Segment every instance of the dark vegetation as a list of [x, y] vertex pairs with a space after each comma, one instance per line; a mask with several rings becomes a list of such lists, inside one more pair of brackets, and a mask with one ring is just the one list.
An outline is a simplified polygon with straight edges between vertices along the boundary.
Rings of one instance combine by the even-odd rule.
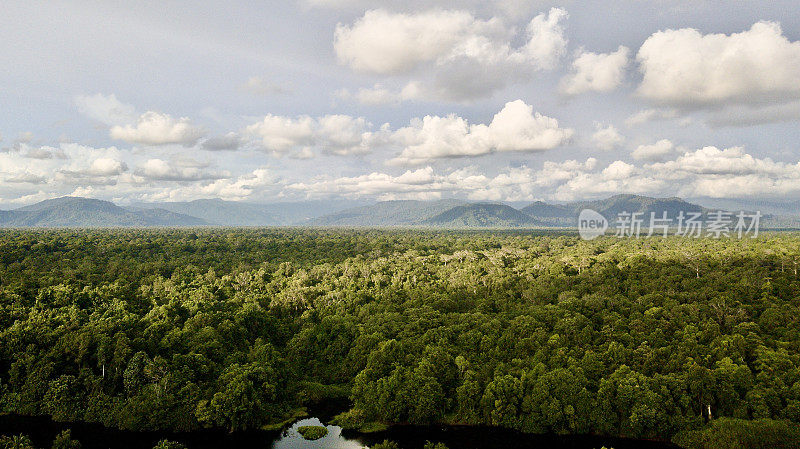
[[352, 407], [336, 420], [354, 429], [392, 423], [452, 423], [501, 426], [529, 432], [592, 433], [677, 441], [695, 448], [794, 447], [800, 416], [800, 237], [790, 234], [765, 234], [757, 240], [619, 239], [608, 237], [585, 243], [574, 236], [524, 232], [304, 231], [254, 230], [3, 231], [0, 235], [0, 410], [9, 413], [50, 416], [59, 421], [88, 421], [128, 429], [192, 430], [207, 427], [250, 429], [279, 424], [317, 402], [349, 393]]

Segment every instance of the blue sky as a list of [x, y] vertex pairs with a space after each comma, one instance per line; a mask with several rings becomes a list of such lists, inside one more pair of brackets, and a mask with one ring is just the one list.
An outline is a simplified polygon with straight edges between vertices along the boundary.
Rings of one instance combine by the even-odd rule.
[[450, 197], [499, 201], [566, 200], [604, 197], [617, 193], [688, 197], [793, 199], [800, 194], [800, 17], [793, 2], [645, 0], [607, 1], [423, 1], [302, 0], [279, 2], [196, 2], [34, 1], [6, 2], [0, 30], [0, 204], [8, 208], [62, 195], [90, 196], [122, 203], [220, 198], [239, 201], [283, 201], [326, 198], [381, 199]]

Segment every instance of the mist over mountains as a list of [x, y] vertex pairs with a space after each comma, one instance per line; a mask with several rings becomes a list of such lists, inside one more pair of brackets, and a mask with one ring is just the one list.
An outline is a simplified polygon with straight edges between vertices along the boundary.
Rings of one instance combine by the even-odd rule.
[[[77, 197], [62, 197], [11, 210], [0, 210], [0, 227], [12, 228], [23, 227], [51, 228], [80, 227], [98, 228], [104, 227], [282, 226], [333, 227], [428, 227], [450, 229], [475, 228], [570, 228], [576, 226], [578, 213], [584, 209], [593, 209], [613, 223], [619, 213], [641, 213], [643, 217], [666, 212], [669, 217], [676, 217], [681, 212], [709, 212], [711, 208], [676, 198], [656, 198], [634, 195], [616, 195], [606, 199], [556, 204], [537, 201], [520, 208], [501, 203], [485, 202], [470, 202], [454, 199], [430, 201], [400, 200], [371, 203], [343, 200], [261, 204], [225, 201], [218, 199], [198, 200], [187, 202], [138, 203], [125, 207], [107, 201]], [[789, 201], [783, 209], [780, 203], [770, 203], [762, 222], [765, 227], [780, 228], [800, 228], [800, 217], [794, 204]], [[718, 208], [731, 211], [747, 210], [752, 211], [759, 210], [759, 204], [732, 200], [714, 205]]]

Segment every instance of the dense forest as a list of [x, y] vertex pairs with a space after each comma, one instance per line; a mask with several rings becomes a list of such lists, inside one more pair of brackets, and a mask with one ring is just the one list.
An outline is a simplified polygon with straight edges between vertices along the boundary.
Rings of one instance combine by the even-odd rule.
[[236, 430], [279, 426], [321, 401], [344, 399], [345, 407], [335, 421], [344, 427], [368, 429], [394, 423], [451, 423], [500, 426], [535, 433], [603, 434], [674, 441], [689, 447], [789, 447], [800, 434], [800, 235], [784, 233], [764, 234], [757, 239], [601, 238], [587, 243], [574, 235], [519, 231], [493, 232], [249, 229], [186, 230], [4, 231], [0, 234], [0, 410], [6, 413], [52, 416], [55, 420], [95, 422], [125, 429], [191, 430], [208, 427]]

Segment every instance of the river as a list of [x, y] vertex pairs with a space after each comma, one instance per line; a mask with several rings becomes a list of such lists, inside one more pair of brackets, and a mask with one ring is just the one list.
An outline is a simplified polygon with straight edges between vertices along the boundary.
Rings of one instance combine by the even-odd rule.
[[0, 416], [0, 435], [9, 435], [23, 433], [30, 436], [38, 448], [49, 449], [53, 439], [62, 429], [72, 429], [72, 436], [81, 442], [84, 449], [150, 449], [160, 440], [165, 438], [183, 443], [190, 449], [359, 449], [387, 439], [397, 442], [402, 449], [421, 449], [426, 441], [443, 442], [451, 449], [507, 449], [511, 448], [550, 449], [599, 449], [603, 447], [618, 449], [677, 449], [674, 445], [656, 442], [589, 436], [565, 436], [525, 434], [505, 429], [467, 426], [395, 426], [384, 432], [369, 434], [345, 431], [336, 426], [326, 426], [329, 431], [328, 435], [316, 441], [305, 441], [296, 430], [300, 425], [323, 425], [317, 417], [301, 420], [282, 432], [246, 432], [200, 431], [188, 433], [134, 432], [109, 429], [99, 425], [80, 423], [56, 423], [45, 417], [26, 417], [14, 415]]

